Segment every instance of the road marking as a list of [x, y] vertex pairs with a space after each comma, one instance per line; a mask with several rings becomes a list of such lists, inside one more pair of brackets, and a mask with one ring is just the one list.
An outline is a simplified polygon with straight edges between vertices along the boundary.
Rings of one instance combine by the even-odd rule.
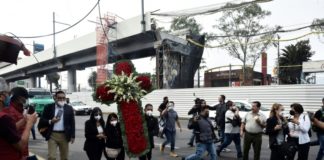
[[38, 155], [33, 153], [34, 152], [29, 152], [29, 155], [36, 155], [37, 159], [40, 160], [46, 160], [46, 159]]

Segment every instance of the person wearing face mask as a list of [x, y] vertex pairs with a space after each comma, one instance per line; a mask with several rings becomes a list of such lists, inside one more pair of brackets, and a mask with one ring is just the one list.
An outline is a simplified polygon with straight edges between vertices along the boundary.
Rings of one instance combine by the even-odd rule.
[[[307, 160], [310, 147], [309, 143], [310, 141], [309, 132], [311, 125], [311, 123], [308, 114], [303, 114], [304, 110], [301, 104], [295, 103], [294, 102], [291, 106], [290, 115], [291, 113], [292, 117], [288, 123], [289, 131], [288, 137], [287, 140], [290, 144], [293, 144], [297, 146], [298, 158], [298, 160]], [[293, 153], [288, 155], [288, 160], [293, 160], [295, 156], [296, 152], [297, 151], [293, 151]]]
[[75, 133], [75, 120], [73, 108], [69, 105], [66, 104], [66, 94], [62, 91], [56, 91], [54, 99], [55, 99], [55, 103], [45, 106], [44, 110], [39, 122], [38, 127], [40, 132], [44, 132], [40, 129], [45, 128], [44, 134], [43, 134], [45, 138], [48, 142], [48, 160], [56, 160], [57, 147], [59, 147], [60, 153], [60, 160], [67, 160], [69, 152], [69, 142], [74, 143]]
[[149, 137], [150, 144], [151, 146], [150, 151], [146, 154], [140, 157], [139, 156], [139, 160], [151, 160], [152, 154], [152, 150], [154, 147], [154, 140], [153, 136], [158, 134], [159, 130], [158, 121], [153, 115], [153, 108], [152, 104], [146, 104], [144, 109], [146, 122], [147, 126], [148, 133]]
[[274, 103], [271, 109], [269, 118], [267, 119], [266, 134], [269, 135], [269, 145], [271, 152], [270, 156], [270, 160], [285, 160], [285, 156], [282, 150], [283, 143], [285, 142], [285, 137], [288, 133], [287, 120], [283, 117], [283, 113], [284, 109], [282, 105], [278, 103]]
[[102, 116], [102, 112], [99, 107], [95, 107], [92, 111], [90, 117], [90, 119], [85, 122], [85, 138], [86, 138], [83, 149], [85, 150], [89, 160], [101, 160], [103, 149], [104, 151], [106, 137], [104, 131], [104, 121]]
[[238, 159], [242, 158], [242, 153], [240, 139], [240, 131], [241, 119], [239, 115], [239, 111], [236, 107], [234, 103], [231, 101], [227, 101], [226, 105], [228, 109], [225, 114], [225, 138], [223, 143], [218, 147], [216, 151], [218, 156], [220, 156], [221, 151], [234, 141], [237, 153], [237, 157]]
[[205, 105], [200, 107], [202, 108], [201, 109], [199, 115], [195, 116], [194, 120], [193, 118], [193, 123], [188, 126], [189, 128], [194, 129], [196, 136], [196, 153], [191, 155], [187, 157], [183, 157], [182, 160], [194, 160], [201, 159], [206, 151], [209, 153], [210, 159], [211, 160], [215, 160], [217, 159], [214, 141], [216, 137], [212, 123], [209, 118], [209, 107]]
[[[125, 155], [122, 138], [120, 124], [118, 121], [118, 117], [116, 113], [110, 113], [108, 116], [106, 123], [106, 126], [104, 130], [106, 136], [107, 136], [105, 145], [104, 154], [107, 160], [123, 160], [125, 159]], [[110, 150], [115, 150], [113, 151], [119, 153], [114, 155], [113, 155], [109, 153]]]
[[[26, 106], [26, 102], [28, 98], [28, 92], [25, 88], [21, 87], [15, 87], [10, 91], [11, 99], [10, 97], [10, 102], [9, 106], [4, 108], [3, 111], [4, 112], [8, 114], [14, 121], [19, 134], [21, 136], [26, 126], [26, 115], [27, 113], [24, 114], [24, 109]], [[28, 157], [29, 153], [28, 149], [28, 145], [24, 147], [23, 153], [23, 157]]]
[[177, 112], [174, 109], [174, 102], [172, 101], [170, 101], [165, 109], [162, 111], [162, 115], [166, 121], [166, 125], [164, 131], [165, 134], [167, 138], [167, 140], [162, 143], [160, 147], [160, 151], [163, 152], [166, 144], [171, 143], [171, 149], [170, 156], [173, 157], [177, 157], [177, 155], [174, 151], [175, 147], [175, 143], [176, 129], [175, 124], [177, 124], [180, 130], [181, 133], [182, 131], [181, 126], [179, 121]]

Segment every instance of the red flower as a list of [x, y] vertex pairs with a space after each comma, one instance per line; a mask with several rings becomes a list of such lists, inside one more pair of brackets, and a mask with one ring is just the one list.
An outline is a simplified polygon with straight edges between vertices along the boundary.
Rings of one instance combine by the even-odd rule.
[[112, 101], [114, 98], [115, 94], [111, 93], [109, 93], [107, 92], [111, 89], [110, 88], [104, 85], [101, 85], [97, 88], [96, 93], [96, 98], [102, 101]]
[[134, 68], [133, 64], [129, 61], [124, 61], [120, 62], [116, 62], [114, 66], [114, 73], [117, 75], [121, 75], [122, 73], [123, 71], [124, 73], [124, 74], [128, 76], [132, 73], [133, 73]]
[[140, 85], [140, 87], [146, 91], [152, 90], [151, 89], [152, 85], [151, 82], [150, 77], [149, 77], [145, 75], [141, 75], [137, 77], [136, 80], [137, 82], [141, 82]]
[[127, 102], [124, 101], [120, 103], [121, 115], [124, 121], [125, 132], [126, 138], [127, 136], [128, 151], [136, 155], [140, 154], [148, 148], [148, 143], [147, 145], [148, 140], [144, 133], [146, 132], [144, 132], [143, 121], [144, 123], [143, 117], [141, 111], [140, 112], [141, 107], [137, 106], [140, 105], [135, 101], [131, 101], [127, 103]]

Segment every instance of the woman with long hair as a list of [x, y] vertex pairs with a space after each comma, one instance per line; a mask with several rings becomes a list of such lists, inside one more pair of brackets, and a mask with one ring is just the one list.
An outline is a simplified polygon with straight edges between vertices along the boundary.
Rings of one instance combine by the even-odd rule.
[[270, 156], [270, 160], [282, 160], [286, 159], [284, 154], [281, 150], [282, 146], [285, 141], [285, 136], [288, 132], [287, 123], [286, 119], [282, 116], [284, 109], [282, 105], [278, 103], [274, 103], [271, 109], [269, 118], [267, 120], [266, 132], [269, 136], [269, 144], [271, 152]]
[[105, 147], [104, 154], [107, 159], [108, 160], [124, 160], [125, 156], [125, 155], [122, 138], [120, 124], [118, 121], [118, 117], [116, 113], [110, 113], [107, 119], [105, 131], [106, 137], [107, 135]]
[[99, 107], [95, 107], [91, 113], [90, 118], [90, 119], [85, 122], [85, 134], [86, 140], [84, 144], [84, 149], [86, 152], [89, 159], [90, 160], [101, 160], [102, 154], [104, 147], [105, 143], [105, 139], [106, 137], [104, 133], [104, 122], [102, 114], [102, 112]]

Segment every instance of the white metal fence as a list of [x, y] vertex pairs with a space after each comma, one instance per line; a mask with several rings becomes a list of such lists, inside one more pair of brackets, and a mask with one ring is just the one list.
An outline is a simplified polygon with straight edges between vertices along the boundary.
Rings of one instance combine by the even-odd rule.
[[[284, 105], [287, 110], [291, 104], [296, 102], [302, 104], [306, 111], [314, 111], [320, 108], [322, 104], [322, 99], [324, 96], [324, 85], [282, 85], [278, 86], [259, 86], [237, 87], [220, 87], [202, 88], [180, 89], [170, 89], [156, 90], [149, 94], [145, 96], [142, 100], [143, 108], [146, 103], [152, 103], [154, 107], [154, 115], [158, 115], [157, 109], [161, 102], [164, 96], [168, 96], [170, 101], [175, 101], [175, 109], [178, 113], [180, 117], [189, 117], [187, 114], [188, 110], [193, 106], [194, 102], [193, 100], [197, 97], [205, 99], [207, 102], [207, 104], [213, 104], [217, 103], [219, 95], [223, 94], [226, 96], [226, 100], [246, 100], [250, 102], [257, 100], [261, 102], [263, 107], [270, 108], [273, 103], [280, 103]], [[116, 105], [114, 104], [110, 107], [103, 105], [97, 103], [93, 101], [90, 92], [77, 92], [67, 96], [70, 97], [71, 101], [75, 100], [79, 100], [83, 101], [88, 104], [93, 106], [97, 106], [101, 107], [104, 112], [117, 112]]]

